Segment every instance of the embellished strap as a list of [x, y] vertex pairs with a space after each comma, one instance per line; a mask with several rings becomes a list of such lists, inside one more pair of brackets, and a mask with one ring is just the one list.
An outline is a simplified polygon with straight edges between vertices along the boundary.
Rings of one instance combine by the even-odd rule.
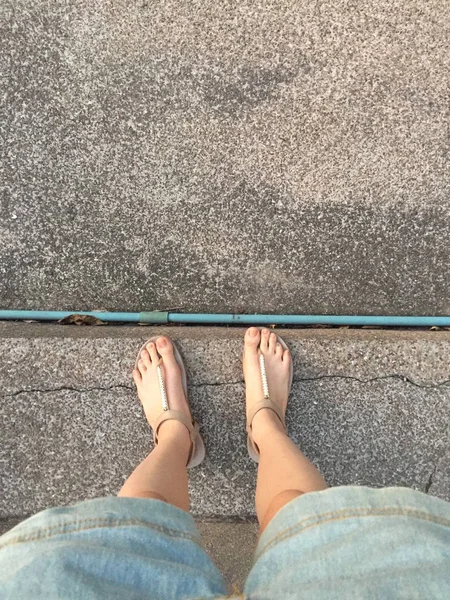
[[265, 359], [263, 354], [261, 353], [259, 356], [260, 369], [262, 382], [263, 392], [263, 393], [265, 399], [270, 399], [268, 386], [266, 370], [265, 365]]
[[157, 367], [157, 372], [158, 380], [160, 388], [161, 399], [162, 403], [162, 407], [164, 411], [168, 411], [169, 409], [165, 385], [162, 372], [162, 368], [159, 364]]
[[252, 444], [259, 455], [259, 452], [257, 447], [252, 438], [252, 422], [256, 414], [261, 410], [267, 408], [273, 411], [280, 420], [284, 428], [286, 428], [284, 416], [279, 406], [273, 402], [270, 398], [265, 365], [265, 360], [263, 354], [260, 354], [259, 360], [264, 399], [253, 405], [247, 413], [247, 424], [246, 428]]
[[191, 445], [187, 461], [187, 466], [195, 454], [196, 446], [196, 440], [199, 434], [199, 426], [197, 422], [191, 420], [191, 418], [185, 413], [180, 411], [172, 410], [169, 407], [165, 385], [161, 366], [157, 365], [157, 373], [160, 389], [162, 407], [163, 411], [158, 418], [154, 428], [154, 437], [155, 445], [158, 445], [158, 431], [162, 423], [169, 420], [175, 420], [182, 423], [188, 430], [191, 442]]

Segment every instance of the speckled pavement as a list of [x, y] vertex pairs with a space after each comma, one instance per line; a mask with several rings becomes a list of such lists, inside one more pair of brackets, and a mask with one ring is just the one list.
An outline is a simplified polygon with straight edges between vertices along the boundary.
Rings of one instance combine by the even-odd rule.
[[[245, 518], [254, 516], [255, 465], [247, 456], [244, 417], [244, 390], [241, 362], [243, 329], [177, 328], [81, 327], [22, 324], [0, 324], [0, 400], [2, 429], [0, 518], [20, 517], [47, 507], [97, 496], [116, 494], [126, 477], [151, 448], [151, 436], [135, 392], [130, 373], [138, 349], [144, 340], [162, 331], [171, 334], [185, 359], [192, 412], [201, 424], [207, 450], [206, 462], [190, 472], [192, 511], [199, 518]], [[280, 332], [294, 353], [294, 382], [287, 415], [289, 433], [310, 459], [315, 462], [331, 485], [408, 486], [450, 500], [449, 444], [450, 368], [447, 358], [450, 350], [450, 332], [339, 330], [284, 330]]]
[[0, 3], [1, 45], [0, 131], [2, 148], [0, 167], [0, 308], [146, 310], [176, 308], [193, 311], [426, 314], [450, 314], [450, 224], [449, 140], [450, 6], [447, 0], [350, 0], [173, 1], [17, 0]]

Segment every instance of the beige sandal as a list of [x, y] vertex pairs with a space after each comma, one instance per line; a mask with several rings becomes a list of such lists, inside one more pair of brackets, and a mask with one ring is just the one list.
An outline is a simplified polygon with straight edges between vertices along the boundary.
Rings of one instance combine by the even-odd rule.
[[[248, 434], [247, 439], [247, 446], [249, 455], [255, 462], [259, 463], [259, 450], [252, 437], [252, 423], [255, 416], [262, 408], [269, 408], [277, 415], [286, 430], [285, 419], [279, 406], [274, 403], [270, 398], [265, 365], [265, 360], [262, 352], [259, 357], [261, 377], [264, 396], [262, 400], [253, 405], [247, 412], [247, 422], [246, 429]], [[291, 359], [290, 368], [289, 394], [291, 390], [293, 378], [293, 365]], [[277, 335], [277, 341], [285, 350], [289, 348], [284, 341]]]
[[[204, 442], [199, 432], [199, 426], [197, 422], [190, 419], [186, 413], [180, 411], [170, 410], [161, 366], [157, 365], [157, 372], [160, 389], [162, 407], [162, 411], [156, 422], [153, 432], [155, 445], [158, 445], [158, 432], [159, 428], [164, 421], [171, 420], [175, 420], [181, 422], [188, 429], [191, 441], [191, 447], [187, 462], [187, 468], [192, 468], [199, 465], [204, 459], [206, 454]], [[181, 370], [182, 382], [184, 392], [187, 400], [188, 396], [187, 378], [183, 360], [178, 350], [171, 339], [173, 345], [175, 358]], [[150, 342], [155, 343], [159, 336], [155, 336], [146, 341], [140, 349], [136, 361], [135, 369], [136, 368], [142, 352]]]

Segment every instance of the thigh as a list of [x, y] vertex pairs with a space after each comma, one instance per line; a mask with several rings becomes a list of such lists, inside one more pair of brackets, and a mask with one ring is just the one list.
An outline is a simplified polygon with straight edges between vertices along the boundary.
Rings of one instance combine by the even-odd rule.
[[317, 600], [333, 598], [408, 599], [440, 599], [450, 596], [450, 503], [404, 488], [390, 488], [379, 490], [361, 487], [341, 487], [303, 495], [284, 506], [270, 522], [259, 540], [255, 563], [248, 577], [244, 591], [248, 597], [262, 599], [313, 598]]
[[3, 598], [30, 598], [119, 599], [215, 598], [226, 594], [224, 581], [204, 550], [194, 521], [188, 513], [158, 500], [122, 498], [104, 498], [83, 502], [72, 506], [46, 510], [25, 521], [0, 538], [0, 576]]

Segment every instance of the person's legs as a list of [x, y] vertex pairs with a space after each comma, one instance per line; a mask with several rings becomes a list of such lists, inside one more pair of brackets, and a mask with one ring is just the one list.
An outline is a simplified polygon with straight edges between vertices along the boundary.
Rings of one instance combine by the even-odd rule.
[[[123, 486], [118, 495], [122, 497], [153, 498], [165, 501], [186, 511], [189, 510], [188, 484], [186, 466], [191, 445], [188, 429], [181, 423], [172, 420], [161, 423], [158, 433], [158, 444], [133, 472]], [[180, 369], [174, 356], [172, 342], [167, 337], [159, 337], [155, 343], [148, 344], [147, 349], [142, 351], [138, 366], [132, 373], [149, 425], [153, 427], [162, 410], [160, 390], [156, 366], [162, 365], [167, 396], [171, 409], [191, 414], [183, 389]]]
[[[252, 423], [252, 436], [260, 452], [260, 459], [258, 471], [256, 494], [256, 509], [261, 531], [263, 531], [269, 522], [283, 506], [301, 494], [326, 489], [327, 485], [318, 471], [312, 464], [288, 437], [280, 420], [272, 410], [266, 408], [259, 411], [255, 416]], [[253, 327], [246, 331], [243, 363], [246, 386], [246, 397], [247, 407], [251, 406], [263, 398], [263, 391], [259, 359], [260, 351], [264, 356], [270, 397], [273, 402], [279, 405], [284, 415], [288, 401], [289, 373], [291, 357], [289, 350], [285, 350], [277, 343], [275, 334], [266, 329], [259, 330]]]

